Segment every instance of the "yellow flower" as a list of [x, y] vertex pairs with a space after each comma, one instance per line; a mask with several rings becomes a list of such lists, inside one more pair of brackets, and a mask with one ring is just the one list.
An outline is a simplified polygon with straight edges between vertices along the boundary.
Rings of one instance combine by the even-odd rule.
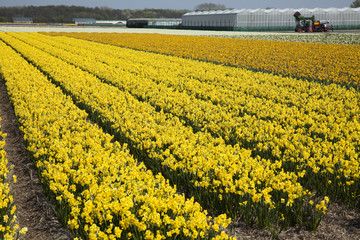
[[27, 233], [28, 229], [29, 228], [25, 227], [23, 228], [18, 232], [22, 235], [25, 235]]
[[16, 206], [14, 205], [11, 209], [10, 213], [11, 213], [12, 216], [14, 214], [16, 210]]

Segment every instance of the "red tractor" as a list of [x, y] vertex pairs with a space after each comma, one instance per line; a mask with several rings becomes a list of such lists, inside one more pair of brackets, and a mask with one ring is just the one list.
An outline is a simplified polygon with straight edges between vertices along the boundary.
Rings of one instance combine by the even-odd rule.
[[[306, 17], [302, 16], [301, 15], [299, 12], [295, 12], [294, 16], [296, 21], [296, 25], [295, 32], [325, 32], [329, 31], [329, 22], [327, 21], [316, 21], [314, 15], [310, 17]], [[331, 27], [333, 30], [332, 26]]]

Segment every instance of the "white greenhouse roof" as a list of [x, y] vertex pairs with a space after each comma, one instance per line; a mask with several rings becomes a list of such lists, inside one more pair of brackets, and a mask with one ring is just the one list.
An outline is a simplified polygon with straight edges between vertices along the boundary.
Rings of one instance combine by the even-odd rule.
[[344, 8], [303, 8], [297, 9], [293, 8], [277, 9], [237, 9], [227, 10], [205, 11], [197, 11], [186, 13], [185, 12], [184, 16], [189, 16], [210, 15], [227, 14], [246, 13], [244, 12], [255, 14], [253, 13], [261, 12], [270, 13], [275, 12], [279, 12], [283, 13], [288, 12], [295, 12], [297, 11], [306, 13], [327, 12], [325, 13], [334, 12], [332, 13], [341, 12], [346, 12], [344, 11], [353, 12], [360, 12], [360, 8], [354, 8], [346, 7]]
[[184, 15], [188, 16], [189, 15], [209, 15], [226, 14], [235, 14], [244, 10], [239, 10], [233, 9], [235, 10], [222, 10], [206, 11], [198, 11], [185, 13]]

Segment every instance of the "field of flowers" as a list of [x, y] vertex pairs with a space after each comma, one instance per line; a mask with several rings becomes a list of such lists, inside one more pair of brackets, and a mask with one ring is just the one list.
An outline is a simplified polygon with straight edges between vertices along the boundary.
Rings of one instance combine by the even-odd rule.
[[[4, 79], [31, 152], [49, 189], [49, 193], [58, 203], [57, 210], [65, 223], [80, 237], [85, 239], [100, 238], [164, 238], [199, 239], [204, 237], [229, 238], [218, 226], [227, 227], [232, 217], [269, 230], [275, 235], [284, 228], [297, 224], [304, 224], [315, 230], [326, 211], [329, 198], [339, 200], [355, 208], [360, 208], [359, 159], [360, 142], [359, 95], [357, 89], [352, 87], [357, 78], [359, 51], [351, 46], [330, 44], [326, 46], [344, 55], [352, 51], [353, 58], [337, 58], [338, 64], [354, 69], [344, 78], [342, 70], [334, 68], [332, 74], [342, 85], [302, 80], [189, 59], [193, 58], [234, 65], [224, 60], [232, 58], [228, 45], [221, 51], [216, 48], [210, 53], [210, 46], [215, 46], [207, 38], [151, 35], [146, 43], [143, 35], [83, 34], [75, 36], [103, 42], [113, 41], [111, 45], [63, 36], [54, 37], [35, 33], [0, 33], [1, 49], [7, 57], [0, 60], [0, 72]], [[270, 61], [258, 61], [259, 66], [266, 63], [273, 66], [265, 71], [275, 72], [275, 64], [285, 71], [292, 68], [282, 66], [289, 54], [282, 48], [297, 49], [297, 43], [246, 40], [254, 49], [242, 49], [248, 59], [255, 49], [271, 47]], [[166, 55], [151, 53], [154, 39], [158, 39], [158, 46]], [[180, 39], [187, 46], [191, 43], [192, 51], [180, 47]], [[308, 72], [303, 78], [315, 79], [317, 75]], [[211, 220], [206, 211], [220, 215]], [[143, 51], [132, 50], [135, 42]], [[177, 185], [186, 195], [176, 194]], [[320, 55], [313, 56], [303, 60], [307, 63]], [[248, 68], [257, 69], [250, 60]], [[233, 43], [233, 49], [244, 47]], [[327, 72], [324, 66], [318, 66], [323, 72]], [[175, 39], [174, 45], [166, 44]]]
[[[360, 45], [334, 44], [327, 44], [296, 42], [245, 39], [215, 38], [192, 36], [168, 35], [159, 34], [111, 33], [100, 34], [92, 33], [61, 33], [63, 35], [95, 41], [141, 50], [156, 52], [189, 58], [203, 60], [228, 65], [272, 73], [304, 79], [311, 79], [326, 83], [334, 82], [358, 88], [360, 83]], [[59, 33], [55, 33], [52, 35], [58, 35]]]
[[[228, 239], [227, 235], [218, 228], [228, 226], [229, 222], [225, 215], [220, 215], [212, 219], [194, 199], [185, 199], [184, 195], [177, 194], [175, 187], [170, 186], [168, 181], [160, 174], [154, 174], [130, 155], [126, 145], [121, 146], [118, 142], [112, 142], [112, 136], [105, 133], [98, 127], [89, 122], [88, 114], [76, 107], [72, 101], [41, 72], [10, 47], [1, 42], [1, 51], [6, 57], [0, 59], [1, 74], [5, 81], [12, 102], [30, 151], [41, 173], [43, 180], [48, 187], [48, 193], [57, 203], [56, 209], [64, 222], [80, 239], [173, 239], [177, 238], [186, 239], [200, 239], [214, 237], [214, 239]], [[9, 40], [8, 36], [1, 34], [2, 39]]]
[[231, 36], [220, 35], [217, 37], [226, 37], [246, 39], [270, 40], [275, 41], [283, 41], [298, 42], [321, 43], [330, 44], [328, 43], [335, 44], [349, 44], [360, 45], [360, 34], [343, 33], [315, 34], [293, 34], [242, 34]]

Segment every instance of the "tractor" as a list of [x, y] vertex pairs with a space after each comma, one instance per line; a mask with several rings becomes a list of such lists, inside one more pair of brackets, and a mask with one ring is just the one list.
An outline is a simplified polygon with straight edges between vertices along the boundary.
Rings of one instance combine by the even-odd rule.
[[329, 27], [328, 26], [329, 22], [327, 21], [316, 21], [314, 15], [310, 17], [305, 17], [300, 14], [300, 12], [295, 12], [294, 17], [295, 17], [296, 25], [295, 32], [327, 32]]

